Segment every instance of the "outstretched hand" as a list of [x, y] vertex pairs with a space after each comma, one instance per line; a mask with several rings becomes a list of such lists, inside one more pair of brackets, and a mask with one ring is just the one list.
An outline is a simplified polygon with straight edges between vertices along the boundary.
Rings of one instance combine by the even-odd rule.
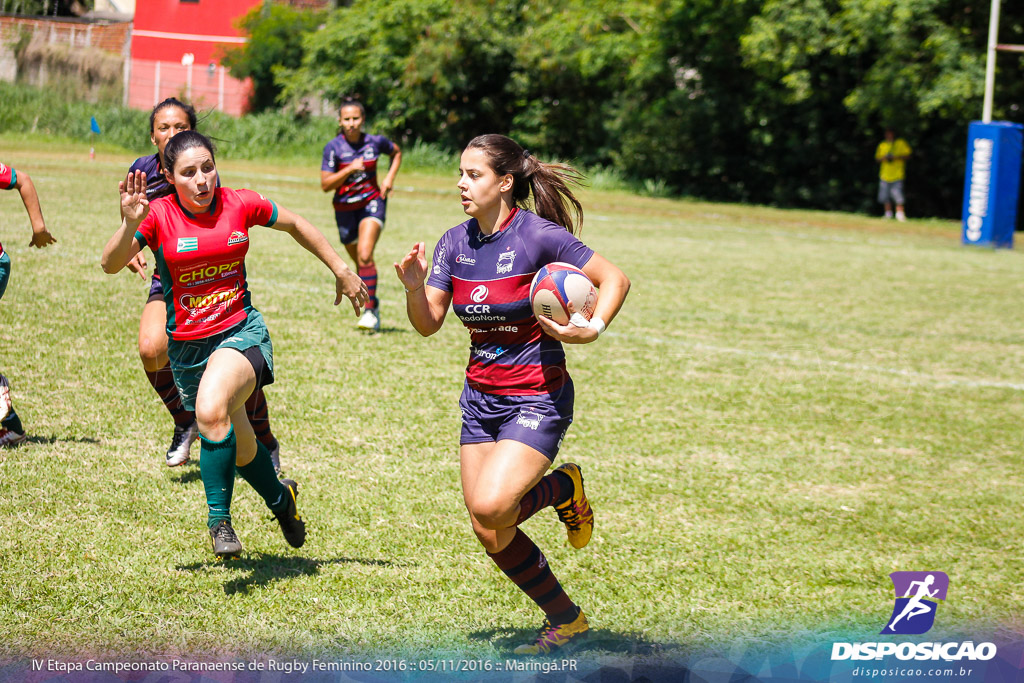
[[402, 259], [399, 263], [394, 263], [397, 275], [407, 291], [413, 291], [423, 287], [427, 274], [427, 262], [425, 256], [425, 242], [418, 242], [413, 247]]
[[146, 275], [147, 263], [144, 254], [141, 250], [128, 262], [127, 266], [129, 270], [139, 275], [142, 280], [146, 281]]
[[33, 230], [33, 235], [29, 245], [30, 247], [41, 248], [57, 242], [54, 236], [44, 227], [38, 230]]
[[146, 193], [147, 187], [146, 174], [138, 170], [128, 175], [125, 180], [119, 182], [119, 189], [121, 196], [121, 208], [122, 214], [126, 220], [136, 224], [141, 223], [149, 212], [149, 201]]
[[358, 316], [369, 300], [369, 296], [367, 286], [359, 276], [350, 270], [346, 270], [342, 275], [336, 275], [336, 298], [334, 305], [339, 305], [343, 297], [348, 297], [354, 309], [356, 317]]

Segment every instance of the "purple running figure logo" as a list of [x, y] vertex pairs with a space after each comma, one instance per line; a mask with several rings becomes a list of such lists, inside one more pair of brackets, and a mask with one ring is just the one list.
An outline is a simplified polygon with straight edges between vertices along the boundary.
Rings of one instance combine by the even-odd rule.
[[949, 577], [942, 571], [929, 571], [927, 572], [893, 572], [890, 576], [893, 583], [896, 598], [892, 614], [887, 624], [879, 634], [891, 634], [914, 635], [924, 634], [932, 628], [937, 610], [938, 602], [946, 600], [949, 584]]

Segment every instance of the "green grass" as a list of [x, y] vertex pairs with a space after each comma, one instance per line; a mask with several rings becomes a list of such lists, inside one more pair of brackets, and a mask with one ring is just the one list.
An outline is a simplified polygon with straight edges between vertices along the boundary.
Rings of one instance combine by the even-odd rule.
[[[902, 225], [856, 216], [674, 201], [592, 189], [584, 193], [586, 242], [626, 270], [635, 284], [622, 312], [598, 343], [567, 351], [577, 390], [576, 418], [559, 458], [582, 464], [598, 519], [594, 539], [584, 551], [572, 551], [550, 510], [526, 523], [563, 583], [590, 614], [596, 637], [584, 657], [725, 651], [735, 643], [810, 642], [831, 633], [877, 634], [892, 608], [892, 570], [943, 570], [951, 576], [950, 594], [929, 637], [982, 632], [1017, 638], [1023, 633], [1021, 425], [1024, 420], [1024, 260], [1019, 252], [962, 248], [955, 224], [921, 221]], [[0, 137], [0, 160], [33, 174], [56, 247], [29, 252], [27, 220], [16, 193], [0, 194], [0, 237], [13, 260], [13, 277], [0, 309], [0, 360], [31, 438], [24, 446], [0, 453], [0, 556], [5, 594], [0, 604], [0, 661], [45, 655], [246, 657], [445, 653], [500, 658], [539, 625], [540, 614], [490, 563], [471, 533], [460, 496], [457, 458], [458, 408], [469, 336], [452, 318], [435, 337], [421, 339], [404, 318], [402, 291], [389, 266], [417, 239], [432, 243], [463, 216], [454, 191], [455, 169], [400, 174], [378, 253], [385, 332], [370, 338], [357, 333], [350, 309], [331, 307], [333, 284], [325, 268], [280, 232], [255, 233], [249, 261], [254, 304], [265, 314], [274, 340], [278, 382], [266, 391], [287, 474], [299, 481], [311, 537], [299, 552], [288, 548], [256, 495], [241, 481], [235, 490], [235, 524], [247, 551], [240, 561], [217, 563], [210, 553], [199, 468], [163, 466], [171, 422], [145, 380], [134, 347], [146, 286], [133, 274], [105, 275], [98, 266], [101, 248], [116, 226], [116, 182], [134, 156], [104, 148], [90, 164], [85, 144]], [[310, 219], [336, 243], [329, 202], [317, 185], [319, 158], [305, 164], [223, 161], [224, 185], [258, 190]]]

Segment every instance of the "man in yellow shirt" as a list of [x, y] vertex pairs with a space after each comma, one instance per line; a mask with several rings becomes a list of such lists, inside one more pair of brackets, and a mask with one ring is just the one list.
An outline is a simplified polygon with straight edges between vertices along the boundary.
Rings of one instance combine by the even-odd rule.
[[896, 206], [896, 220], [905, 221], [903, 182], [905, 175], [905, 161], [911, 154], [912, 150], [904, 139], [896, 137], [895, 132], [892, 128], [887, 128], [885, 132], [885, 138], [877, 147], [875, 157], [880, 164], [880, 179], [878, 195], [878, 202], [884, 205], [885, 211], [885, 218], [893, 218], [893, 202]]

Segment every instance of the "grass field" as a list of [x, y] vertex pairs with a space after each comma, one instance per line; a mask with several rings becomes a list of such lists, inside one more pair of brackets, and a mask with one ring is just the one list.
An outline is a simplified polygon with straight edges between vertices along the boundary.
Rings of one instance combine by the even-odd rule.
[[[962, 248], [956, 224], [912, 221], [905, 226], [860, 216], [706, 204], [587, 191], [584, 240], [630, 274], [634, 286], [622, 312], [598, 343], [567, 351], [577, 390], [576, 418], [559, 458], [581, 463], [598, 517], [594, 540], [584, 551], [572, 551], [550, 510], [525, 525], [596, 630], [585, 656], [639, 656], [724, 650], [736, 643], [800, 642], [838, 633], [878, 634], [892, 608], [891, 571], [944, 570], [952, 583], [931, 636], [985, 632], [1019, 640], [1024, 632], [1022, 431], [1024, 408], [1024, 259], [1019, 252]], [[299, 552], [289, 548], [253, 490], [236, 485], [234, 513], [245, 556], [228, 564], [213, 560], [198, 466], [167, 469], [162, 461], [172, 424], [144, 378], [134, 345], [147, 286], [133, 274], [105, 275], [98, 266], [101, 248], [116, 226], [116, 183], [133, 156], [103, 152], [91, 163], [85, 146], [0, 136], [0, 159], [33, 175], [56, 246], [41, 252], [27, 249], [29, 226], [16, 192], [0, 195], [0, 236], [13, 261], [13, 278], [0, 307], [0, 362], [31, 438], [24, 446], [0, 453], [0, 556], [5, 593], [0, 603], [0, 662], [45, 655], [233, 657], [457, 653], [500, 659], [540, 625], [540, 613], [490, 564], [469, 529], [457, 479], [458, 400], [469, 337], [452, 317], [436, 336], [423, 340], [405, 320], [403, 296], [390, 264], [416, 240], [434, 241], [463, 218], [454, 187], [456, 175], [400, 173], [379, 252], [384, 333], [359, 335], [350, 309], [332, 307], [333, 283], [328, 271], [284, 234], [255, 233], [248, 263], [254, 303], [267, 319], [275, 345], [278, 382], [266, 391], [287, 475], [298, 480], [311, 538]], [[303, 167], [222, 161], [223, 184], [256, 189], [311, 219], [338, 246], [328, 199], [318, 189], [318, 159]]]

